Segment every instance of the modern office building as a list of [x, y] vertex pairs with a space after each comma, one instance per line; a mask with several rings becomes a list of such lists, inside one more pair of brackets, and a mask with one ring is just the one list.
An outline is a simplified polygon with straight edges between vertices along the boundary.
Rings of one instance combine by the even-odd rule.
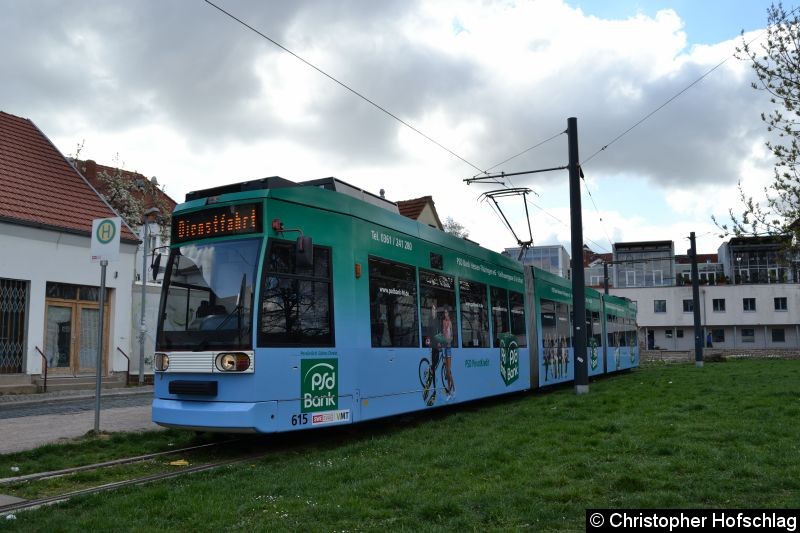
[[[786, 255], [779, 240], [760, 238], [733, 238], [721, 245], [717, 254], [697, 254], [700, 289], [700, 314], [703, 344], [710, 342], [714, 348], [743, 349], [800, 349], [800, 288], [797, 259]], [[608, 290], [610, 294], [628, 298], [637, 304], [640, 342], [644, 348], [668, 350], [692, 350], [695, 346], [693, 303], [691, 281], [691, 262], [687, 254], [676, 254], [674, 241], [614, 243], [612, 254], [597, 254], [585, 248], [583, 259], [586, 285], [604, 291], [604, 269], [608, 271]], [[569, 257], [560, 245], [529, 248], [525, 262], [564, 276], [556, 265], [569, 265]], [[541, 259], [554, 257], [553, 249], [564, 251], [549, 263]], [[507, 254], [515, 258], [519, 256], [519, 249], [506, 249]]]
[[506, 248], [502, 253], [522, 262], [525, 266], [534, 266], [564, 278], [571, 279], [571, 275], [570, 256], [564, 247], [560, 245], [551, 245], [547, 246], [537, 246], [526, 248], [523, 252], [521, 247]]

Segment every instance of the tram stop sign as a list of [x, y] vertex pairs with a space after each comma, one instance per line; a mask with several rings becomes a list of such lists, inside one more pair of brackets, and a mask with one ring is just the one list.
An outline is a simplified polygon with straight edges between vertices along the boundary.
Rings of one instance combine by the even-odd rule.
[[121, 225], [122, 221], [120, 217], [110, 218], [94, 219], [92, 225], [91, 256], [91, 261], [96, 263], [102, 261], [118, 261], [119, 257]]

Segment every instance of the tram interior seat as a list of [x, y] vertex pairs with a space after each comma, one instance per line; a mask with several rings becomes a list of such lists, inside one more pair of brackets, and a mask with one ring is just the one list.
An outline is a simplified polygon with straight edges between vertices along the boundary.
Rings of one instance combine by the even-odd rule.
[[227, 310], [223, 305], [215, 304], [217, 305], [210, 305], [208, 300], [202, 300], [196, 312], [196, 318], [201, 318], [206, 317], [212, 315], [222, 314], [226, 314]]

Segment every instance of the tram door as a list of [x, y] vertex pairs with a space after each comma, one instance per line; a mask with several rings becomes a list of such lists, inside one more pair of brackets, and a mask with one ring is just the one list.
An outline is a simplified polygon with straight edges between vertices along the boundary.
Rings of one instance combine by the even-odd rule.
[[[58, 291], [59, 298], [46, 298], [45, 351], [49, 368], [58, 373], [78, 375], [77, 374], [96, 373], [96, 366], [99, 320], [99, 303], [91, 300], [100, 289], [69, 286], [75, 287], [76, 291]], [[104, 335], [103, 366], [106, 371], [108, 327], [108, 306], [106, 306], [104, 320]], [[54, 293], [50, 289], [50, 285], [64, 285], [62, 284], [48, 284], [48, 295]]]

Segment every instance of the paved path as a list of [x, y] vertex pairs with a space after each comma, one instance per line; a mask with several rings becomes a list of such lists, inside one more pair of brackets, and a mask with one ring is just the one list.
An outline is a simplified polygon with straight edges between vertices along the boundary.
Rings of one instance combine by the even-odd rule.
[[[8, 404], [0, 403], [0, 425], [4, 419], [38, 416], [43, 415], [56, 415], [69, 414], [87, 411], [94, 413], [95, 405], [95, 396], [83, 396], [81, 397], [67, 397], [49, 401], [23, 402]], [[101, 421], [103, 410], [114, 408], [129, 407], [149, 407], [152, 402], [152, 393], [146, 394], [120, 394], [101, 397]]]
[[[91, 396], [85, 393], [21, 395], [14, 397], [0, 397], [0, 454], [29, 450], [45, 444], [65, 441], [85, 434], [94, 429], [94, 397], [92, 391]], [[152, 387], [139, 389], [128, 389], [121, 391], [104, 391], [101, 399], [100, 430], [107, 432], [155, 430], [161, 428], [151, 422], [151, 411]]]

